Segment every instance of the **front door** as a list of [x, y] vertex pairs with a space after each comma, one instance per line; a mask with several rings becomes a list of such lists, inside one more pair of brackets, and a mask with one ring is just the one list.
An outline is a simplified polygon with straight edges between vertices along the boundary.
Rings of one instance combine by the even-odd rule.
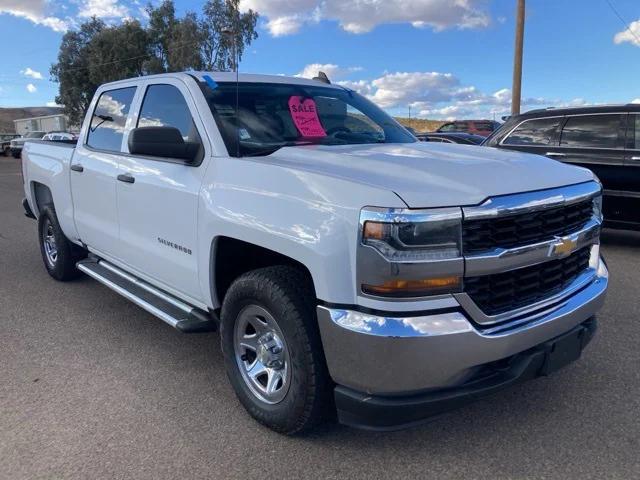
[[203, 160], [206, 154], [204, 145], [198, 132], [204, 130], [199, 119], [191, 113], [196, 107], [188, 91], [179, 81], [167, 79], [165, 84], [147, 84], [139, 112], [131, 127], [164, 126], [178, 128], [186, 142], [200, 143], [200, 150], [197, 160], [193, 162], [163, 157], [128, 155], [122, 159], [120, 165], [122, 181], [117, 181], [121, 250], [124, 262], [141, 276], [172, 293], [180, 295], [195, 303], [200, 302], [204, 298], [199, 284], [197, 254], [197, 218], [200, 190], [206, 164]]
[[119, 172], [119, 164], [124, 132], [130, 108], [137, 88], [133, 86], [101, 92], [94, 108], [90, 123], [86, 126], [72, 159], [70, 178], [76, 228], [82, 241], [97, 252], [117, 258], [119, 243], [118, 220], [116, 196], [116, 179]]

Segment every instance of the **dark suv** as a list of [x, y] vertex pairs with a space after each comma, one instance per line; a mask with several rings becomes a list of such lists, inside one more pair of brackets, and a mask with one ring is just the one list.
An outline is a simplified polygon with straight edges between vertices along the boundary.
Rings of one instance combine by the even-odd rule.
[[539, 154], [564, 162], [585, 167], [593, 171], [603, 184], [604, 192], [603, 206], [605, 226], [640, 230], [640, 104], [535, 110], [511, 118], [484, 142], [484, 146], [510, 149]]

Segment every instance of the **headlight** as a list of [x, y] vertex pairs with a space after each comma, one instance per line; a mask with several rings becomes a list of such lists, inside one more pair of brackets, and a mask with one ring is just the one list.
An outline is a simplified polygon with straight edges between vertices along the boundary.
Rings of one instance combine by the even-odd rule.
[[601, 221], [603, 220], [603, 210], [602, 212], [603, 199], [602, 194], [597, 195], [599, 196], [594, 197], [592, 202], [593, 208], [593, 213], [594, 217]]
[[[378, 296], [413, 297], [461, 291], [462, 285], [463, 263], [461, 249], [461, 209], [455, 208], [416, 210], [404, 210], [368, 208], [361, 211], [361, 242], [363, 251], [359, 253], [359, 268], [363, 271], [361, 275], [361, 287], [364, 293]], [[371, 249], [375, 250], [378, 254], [371, 255]]]

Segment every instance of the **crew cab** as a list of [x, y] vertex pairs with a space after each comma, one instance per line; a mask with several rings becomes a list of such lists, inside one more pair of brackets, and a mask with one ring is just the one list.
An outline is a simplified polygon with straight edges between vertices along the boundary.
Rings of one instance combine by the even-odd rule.
[[591, 171], [529, 154], [468, 146], [421, 142], [374, 104], [350, 89], [317, 80], [245, 74], [190, 72], [136, 78], [102, 85], [93, 98], [76, 144], [36, 141], [25, 144], [23, 163], [26, 214], [37, 219], [40, 248], [45, 268], [54, 279], [65, 281], [85, 273], [182, 332], [219, 331], [228, 378], [241, 403], [256, 420], [279, 432], [293, 435], [335, 415], [343, 424], [380, 430], [409, 426], [520, 381], [550, 374], [579, 357], [596, 330], [595, 316], [604, 301], [609, 273], [600, 255], [601, 185]]

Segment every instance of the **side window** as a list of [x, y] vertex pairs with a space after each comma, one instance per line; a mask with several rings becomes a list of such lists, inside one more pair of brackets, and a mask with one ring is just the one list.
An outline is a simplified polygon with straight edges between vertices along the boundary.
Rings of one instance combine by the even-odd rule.
[[91, 123], [87, 138], [86, 144], [90, 147], [102, 150], [117, 152], [121, 152], [121, 145], [126, 121], [129, 111], [136, 90], [136, 86], [102, 92], [92, 117]]
[[640, 114], [635, 114], [637, 115], [633, 115], [634, 120], [632, 124], [631, 131], [630, 136], [631, 134], [631, 142], [627, 145], [632, 145], [631, 149], [632, 148], [637, 149], [635, 150], [640, 150]]
[[607, 148], [618, 148], [618, 138], [621, 119], [623, 115], [585, 115], [569, 117], [563, 128], [561, 138], [560, 145], [568, 147]]
[[533, 145], [550, 145], [553, 140], [556, 131], [561, 121], [561, 117], [555, 117], [553, 118], [546, 118], [542, 119], [528, 120], [522, 123], [512, 132], [508, 136], [502, 143], [506, 145], [520, 145], [524, 146]]
[[439, 128], [438, 131], [443, 132], [448, 132], [455, 131], [456, 129], [456, 127], [454, 123], [446, 123]]
[[201, 144], [201, 140], [193, 120], [191, 113], [182, 93], [174, 85], [151, 85], [147, 89], [142, 105], [137, 127], [172, 127], [179, 130], [185, 142], [197, 144]]

